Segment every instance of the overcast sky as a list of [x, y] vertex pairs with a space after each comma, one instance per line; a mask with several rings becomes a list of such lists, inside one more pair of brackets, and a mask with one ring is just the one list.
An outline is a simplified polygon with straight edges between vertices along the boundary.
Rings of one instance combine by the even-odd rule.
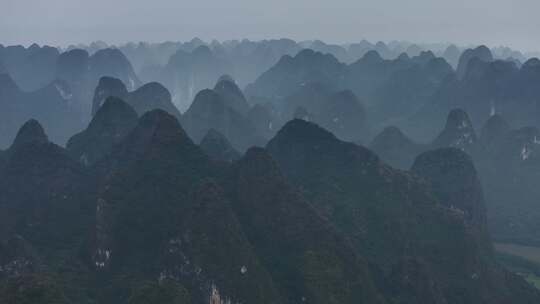
[[217, 39], [222, 40], [245, 38], [256, 39], [288, 37], [298, 40], [319, 39], [333, 43], [354, 42], [366, 39], [373, 41], [407, 40], [414, 42], [454, 42], [462, 45], [475, 44], [486, 44], [490, 46], [506, 45], [525, 51], [540, 51], [540, 0], [282, 0], [85, 0], [0, 0], [0, 44], [28, 44], [33, 42], [63, 45], [101, 40], [111, 43], [118, 43], [130, 41], [185, 41], [197, 36], [205, 40]]

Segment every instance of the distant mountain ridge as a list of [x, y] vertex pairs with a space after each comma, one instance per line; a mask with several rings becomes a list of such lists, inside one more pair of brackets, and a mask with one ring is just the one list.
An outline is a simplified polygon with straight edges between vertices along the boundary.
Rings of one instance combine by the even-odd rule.
[[468, 50], [454, 45], [368, 42], [339, 45], [316, 40], [298, 42], [291, 39], [214, 41], [193, 40], [186, 42], [142, 43], [112, 47], [103, 42], [61, 50], [49, 47], [0, 47], [0, 303], [92, 303], [113, 304], [184, 303], [229, 304], [251, 303], [374, 304], [495, 304], [540, 302], [540, 292], [524, 279], [529, 269], [505, 268], [507, 257], [494, 252], [493, 241], [540, 247], [539, 219], [540, 179], [540, 89], [540, 61], [506, 48], [475, 47]]

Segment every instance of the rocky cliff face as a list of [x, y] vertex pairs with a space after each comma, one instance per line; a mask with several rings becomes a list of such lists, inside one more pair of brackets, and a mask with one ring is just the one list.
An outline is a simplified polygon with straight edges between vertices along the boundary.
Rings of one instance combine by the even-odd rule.
[[448, 115], [447, 121], [443, 130], [435, 139], [432, 143], [432, 146], [437, 148], [442, 147], [454, 147], [469, 152], [474, 146], [477, 140], [477, 136], [470, 120], [466, 112], [460, 109], [453, 109]]

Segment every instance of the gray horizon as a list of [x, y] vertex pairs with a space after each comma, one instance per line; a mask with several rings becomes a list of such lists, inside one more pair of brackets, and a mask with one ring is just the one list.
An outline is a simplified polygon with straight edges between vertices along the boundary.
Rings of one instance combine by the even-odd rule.
[[391, 0], [337, 0], [333, 1], [311, 0], [288, 1], [284, 0], [265, 1], [232, 0], [220, 2], [208, 0], [191, 1], [185, 0], [156, 0], [152, 1], [132, 0], [118, 0], [114, 2], [103, 0], [84, 1], [80, 0], [0, 0], [3, 8], [0, 12], [0, 43], [5, 45], [18, 44], [28, 45], [33, 43], [64, 46], [101, 40], [110, 44], [144, 41], [150, 42], [173, 41], [185, 41], [195, 37], [208, 41], [213, 40], [248, 39], [257, 40], [277, 38], [291, 38], [299, 41], [319, 39], [329, 43], [344, 43], [355, 42], [365, 39], [372, 41], [408, 41], [418, 43], [453, 43], [464, 46], [485, 44], [491, 47], [506, 46], [525, 52], [535, 52], [540, 50], [540, 41], [534, 39], [540, 25], [540, 20], [534, 16], [540, 9], [540, 0], [516, 0], [511, 2], [502, 0], [456, 0], [452, 1], [432, 0], [413, 0], [396, 2]]

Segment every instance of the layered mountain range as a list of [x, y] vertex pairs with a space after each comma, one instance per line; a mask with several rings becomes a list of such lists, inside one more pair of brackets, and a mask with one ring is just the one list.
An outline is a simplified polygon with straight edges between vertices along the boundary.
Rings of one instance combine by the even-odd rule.
[[176, 117], [162, 110], [152, 110], [137, 118], [136, 111], [125, 101], [110, 97], [100, 108], [86, 130], [70, 139], [67, 150], [50, 142], [40, 124], [33, 119], [22, 126], [10, 148], [2, 154], [1, 178], [2, 238], [1, 299], [8, 301], [36, 301], [43, 303], [97, 302], [102, 303], [179, 302], [202, 303], [293, 303], [297, 302], [322, 303], [505, 303], [533, 303], [540, 298], [540, 293], [516, 275], [511, 274], [495, 262], [486, 225], [486, 217], [482, 188], [471, 159], [458, 149], [435, 150], [418, 156], [411, 173], [392, 169], [367, 148], [343, 141], [313, 123], [297, 119], [286, 124], [264, 148], [251, 148], [242, 156], [229, 157], [231, 149], [225, 137], [211, 129], [200, 147], [191, 140]]
[[461, 109], [453, 109], [448, 115], [445, 128], [430, 142], [426, 144], [416, 142], [404, 134], [399, 128], [389, 127], [375, 137], [370, 146], [384, 160], [396, 168], [409, 169], [413, 165], [415, 157], [420, 153], [433, 149], [449, 147], [458, 149], [467, 153], [474, 163], [483, 186], [489, 209], [488, 216], [488, 222], [493, 238], [500, 242], [512, 242], [533, 245], [539, 244], [540, 237], [536, 228], [539, 217], [535, 203], [540, 197], [535, 185], [538, 172], [538, 149], [540, 145], [540, 134], [538, 128], [532, 126], [517, 128], [512, 127], [501, 115], [495, 114], [479, 129], [475, 128], [466, 112]]
[[540, 303], [540, 292], [519, 274], [501, 264], [492, 241], [540, 247], [539, 220], [540, 136], [538, 114], [540, 61], [509, 49], [480, 47], [464, 49], [451, 45], [421, 45], [399, 42], [373, 44], [365, 41], [344, 46], [315, 41], [281, 40], [208, 42], [196, 39], [183, 43], [142, 43], [111, 47], [103, 43], [68, 48], [0, 46], [0, 303], [101, 303], [105, 304], [182, 303], [228, 304], [245, 303], [366, 303], [397, 304]]

